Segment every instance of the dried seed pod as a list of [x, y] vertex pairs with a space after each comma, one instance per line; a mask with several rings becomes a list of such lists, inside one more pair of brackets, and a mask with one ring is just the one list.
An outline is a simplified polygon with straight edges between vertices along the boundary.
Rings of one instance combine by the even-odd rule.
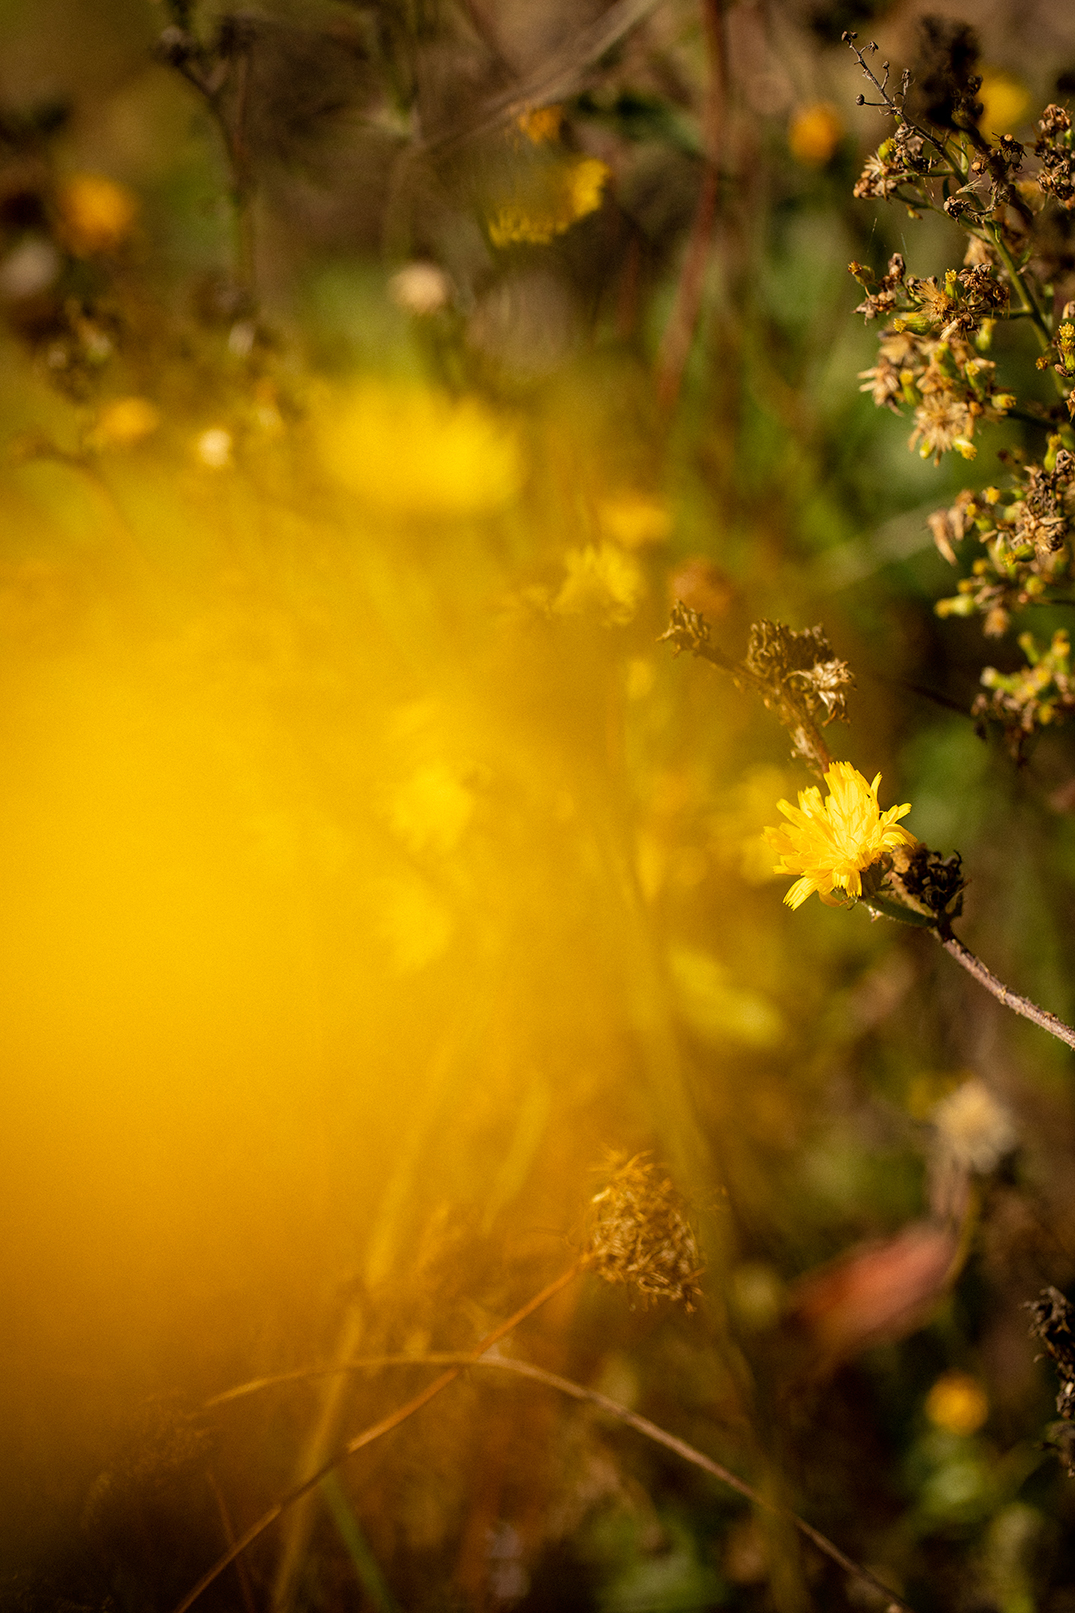
[[643, 1154], [615, 1164], [608, 1184], [592, 1198], [593, 1213], [585, 1255], [587, 1265], [607, 1282], [628, 1284], [648, 1299], [667, 1298], [683, 1304], [690, 1313], [700, 1292], [698, 1280], [703, 1268], [695, 1235], [686, 1218], [679, 1195], [671, 1180]]

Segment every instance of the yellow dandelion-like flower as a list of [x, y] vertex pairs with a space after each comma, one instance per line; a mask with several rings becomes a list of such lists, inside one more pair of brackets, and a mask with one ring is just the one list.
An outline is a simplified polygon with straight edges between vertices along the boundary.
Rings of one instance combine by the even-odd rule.
[[880, 812], [878, 800], [879, 773], [870, 784], [849, 762], [834, 762], [824, 776], [830, 793], [824, 801], [817, 785], [800, 792], [797, 807], [781, 799], [777, 808], [790, 822], [764, 831], [769, 847], [781, 857], [774, 871], [801, 875], [783, 899], [795, 910], [816, 890], [825, 905], [841, 905], [832, 892], [840, 889], [846, 898], [858, 898], [862, 893], [861, 872], [870, 867], [890, 848], [917, 844], [914, 836], [897, 822], [912, 809], [908, 803]]

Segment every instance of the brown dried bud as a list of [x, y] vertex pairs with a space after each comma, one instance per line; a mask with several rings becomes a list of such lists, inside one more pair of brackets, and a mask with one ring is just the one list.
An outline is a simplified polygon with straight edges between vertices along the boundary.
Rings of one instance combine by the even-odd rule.
[[682, 1303], [688, 1312], [693, 1311], [699, 1292], [698, 1280], [703, 1268], [694, 1232], [685, 1217], [678, 1191], [660, 1168], [641, 1154], [616, 1166], [607, 1185], [592, 1200], [593, 1214], [585, 1257], [587, 1265], [607, 1282], [628, 1284], [648, 1298], [666, 1298]]

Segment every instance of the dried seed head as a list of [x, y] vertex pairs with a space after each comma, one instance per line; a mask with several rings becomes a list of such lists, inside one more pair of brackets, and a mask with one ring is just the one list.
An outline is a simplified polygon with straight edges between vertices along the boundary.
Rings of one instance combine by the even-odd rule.
[[642, 1154], [625, 1161], [614, 1160], [609, 1182], [592, 1200], [593, 1212], [586, 1252], [586, 1264], [607, 1282], [630, 1284], [647, 1299], [666, 1298], [682, 1303], [688, 1312], [692, 1311], [699, 1293], [698, 1279], [703, 1268], [695, 1235], [685, 1217], [678, 1191], [661, 1169]]

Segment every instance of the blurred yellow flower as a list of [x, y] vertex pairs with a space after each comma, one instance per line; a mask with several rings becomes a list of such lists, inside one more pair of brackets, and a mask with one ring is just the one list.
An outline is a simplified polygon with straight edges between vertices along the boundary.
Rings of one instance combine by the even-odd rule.
[[522, 112], [516, 120], [517, 126], [534, 145], [555, 141], [558, 137], [563, 119], [563, 108], [559, 103]]
[[413, 853], [431, 851], [447, 854], [455, 849], [471, 818], [475, 803], [474, 795], [455, 770], [440, 762], [432, 762], [417, 769], [411, 777], [397, 789], [391, 801], [390, 822], [394, 831]]
[[664, 504], [643, 494], [625, 493], [602, 501], [598, 508], [598, 517], [601, 528], [605, 535], [626, 548], [633, 549], [665, 542], [670, 535], [672, 524], [670, 513]]
[[72, 251], [80, 256], [113, 251], [130, 235], [138, 209], [137, 197], [127, 188], [101, 175], [83, 173], [70, 176], [59, 188], [57, 202], [63, 234]]
[[396, 515], [458, 517], [490, 514], [509, 504], [519, 488], [523, 471], [516, 435], [476, 398], [454, 399], [432, 388], [414, 383], [390, 383], [370, 380], [334, 399], [320, 429], [321, 450], [327, 469], [349, 490], [372, 506]]
[[977, 97], [984, 109], [978, 125], [986, 136], [1000, 136], [1011, 133], [1024, 121], [1030, 101], [1029, 91], [1022, 82], [1007, 72], [987, 68], [982, 75], [982, 84]]
[[131, 447], [154, 432], [160, 424], [160, 411], [148, 399], [138, 396], [131, 396], [113, 400], [102, 407], [90, 436], [91, 445], [102, 447]]
[[498, 208], [488, 221], [490, 237], [496, 247], [516, 243], [545, 244], [566, 231], [579, 219], [595, 211], [601, 206], [603, 192], [612, 172], [599, 158], [584, 157], [548, 165], [531, 177], [519, 194]]
[[613, 543], [597, 545], [569, 551], [565, 558], [566, 576], [552, 607], [561, 614], [574, 614], [594, 609], [607, 623], [623, 625], [633, 617], [641, 599], [644, 585], [642, 573], [634, 558]]
[[843, 125], [834, 107], [826, 102], [819, 102], [799, 109], [794, 115], [789, 126], [788, 141], [791, 152], [797, 161], [808, 166], [821, 167], [830, 161], [844, 132]]
[[989, 1409], [988, 1400], [982, 1386], [972, 1377], [962, 1372], [948, 1372], [936, 1381], [928, 1394], [925, 1407], [927, 1417], [937, 1427], [956, 1435], [967, 1436], [976, 1432], [987, 1420]]
[[877, 796], [880, 774], [870, 783], [848, 762], [834, 762], [824, 776], [831, 794], [823, 801], [817, 785], [799, 792], [797, 808], [782, 799], [777, 805], [790, 824], [764, 830], [769, 847], [781, 857], [774, 871], [801, 875], [783, 899], [795, 910], [816, 890], [825, 905], [841, 905], [831, 893], [838, 888], [850, 899], [862, 895], [861, 873], [893, 847], [916, 844], [915, 837], [897, 822], [911, 810], [909, 803], [880, 812]]

